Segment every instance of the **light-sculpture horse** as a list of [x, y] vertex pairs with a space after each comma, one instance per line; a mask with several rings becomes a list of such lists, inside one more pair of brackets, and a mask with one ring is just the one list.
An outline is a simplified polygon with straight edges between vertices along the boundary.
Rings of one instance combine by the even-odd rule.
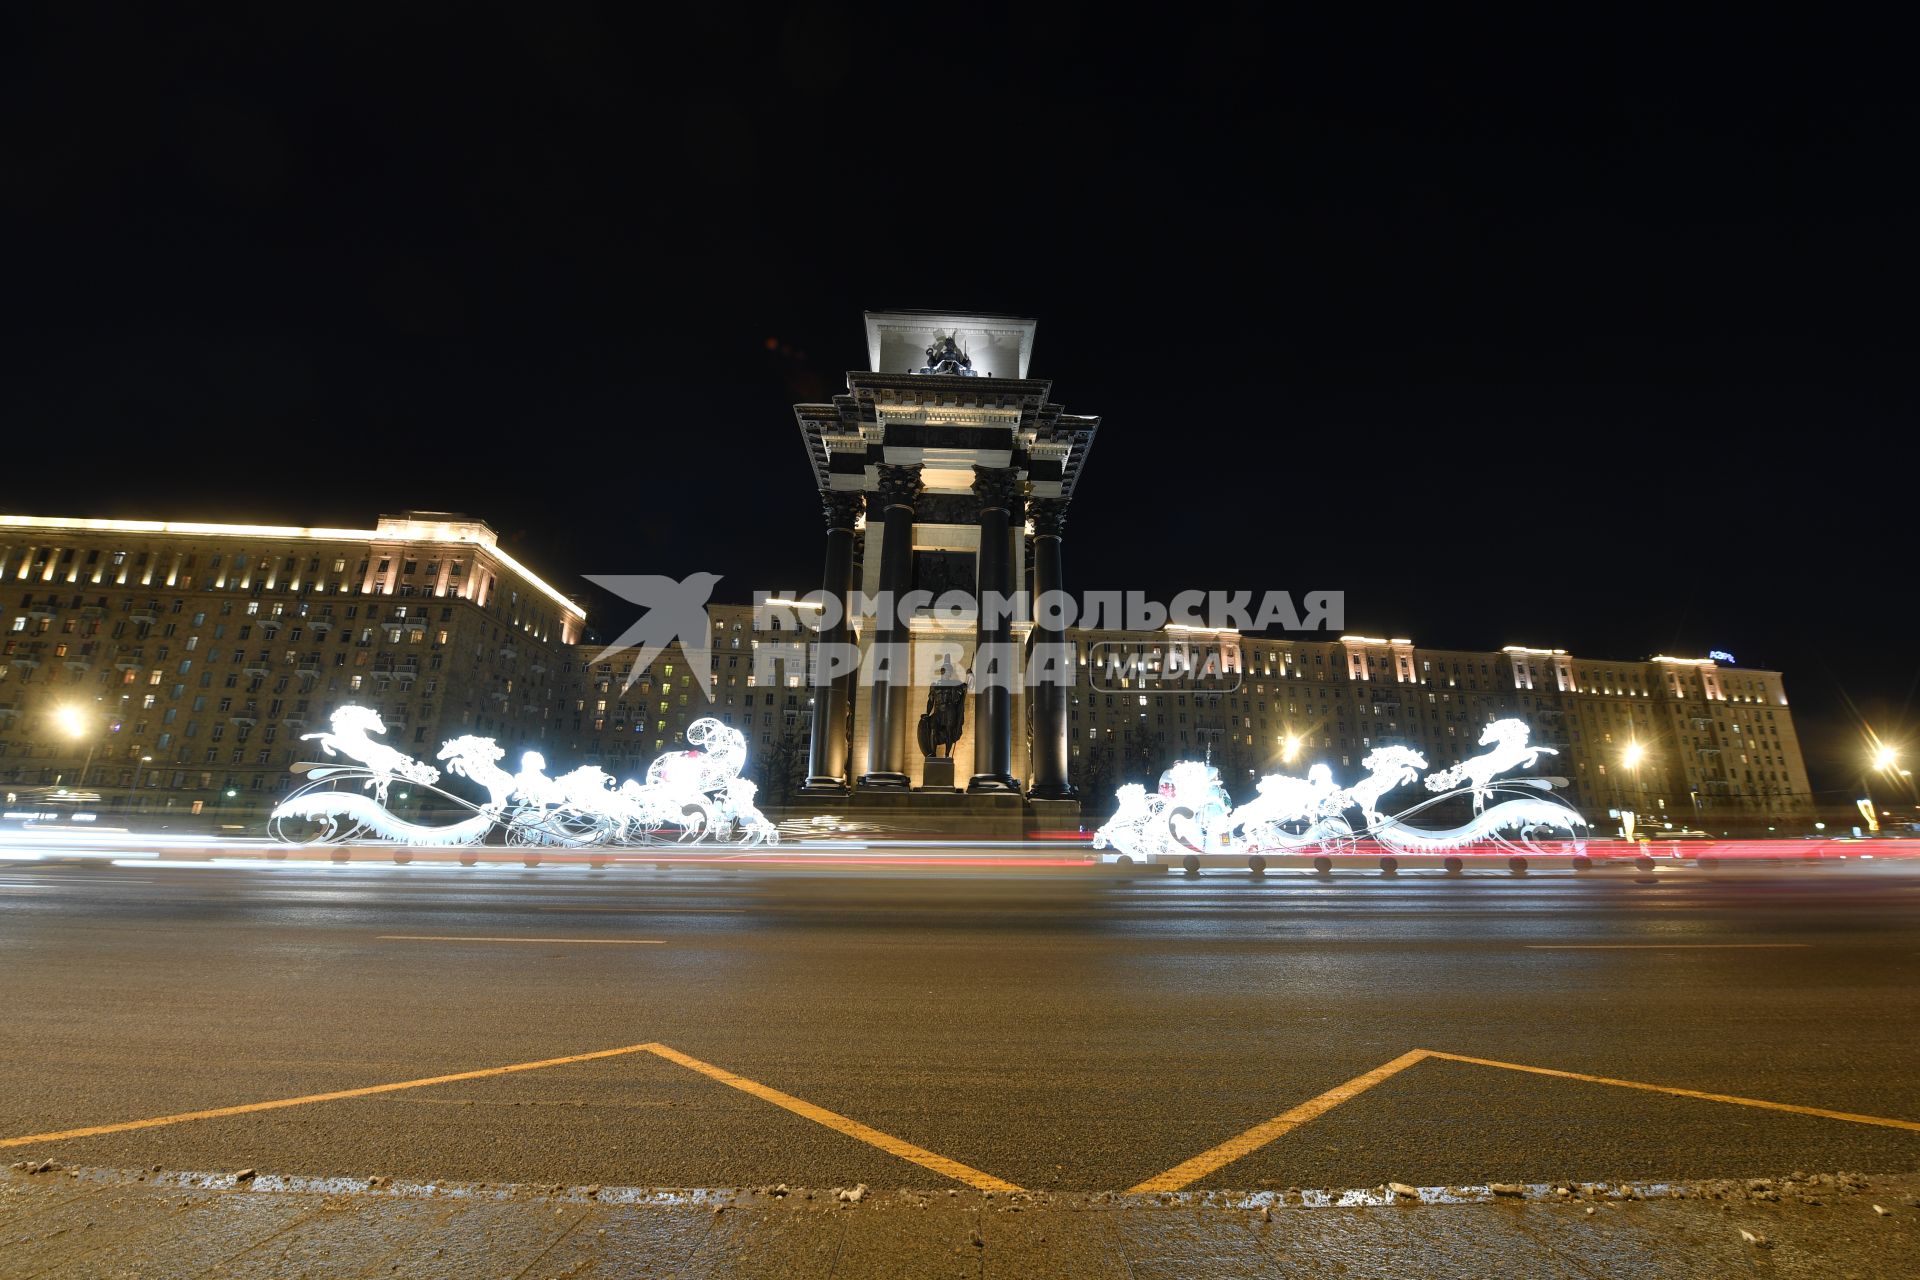
[[1256, 783], [1257, 797], [1232, 810], [1226, 821], [1226, 829], [1239, 832], [1253, 845], [1293, 844], [1297, 840], [1283, 830], [1285, 824], [1301, 822], [1312, 824], [1335, 815], [1342, 806], [1335, 799], [1342, 794], [1335, 784], [1329, 766], [1317, 763], [1309, 768], [1306, 779], [1281, 774], [1265, 775]]
[[396, 777], [422, 785], [433, 785], [441, 776], [436, 768], [413, 760], [391, 746], [370, 740], [368, 733], [385, 734], [387, 730], [378, 712], [371, 708], [349, 705], [335, 710], [330, 717], [330, 731], [302, 735], [302, 740], [317, 740], [328, 756], [344, 756], [360, 762], [371, 775], [362, 785], [373, 791], [381, 806], [387, 802], [389, 787]]
[[1126, 858], [1151, 859], [1159, 850], [1161, 841], [1149, 838], [1147, 833], [1156, 827], [1164, 831], [1164, 822], [1158, 817], [1166, 802], [1162, 796], [1148, 794], [1143, 784], [1129, 783], [1121, 786], [1116, 792], [1117, 808], [1112, 817], [1095, 832], [1092, 842], [1095, 849], [1113, 848]]
[[1369, 828], [1379, 825], [1383, 821], [1378, 809], [1379, 800], [1390, 791], [1418, 780], [1427, 763], [1422, 755], [1408, 747], [1392, 745], [1377, 748], [1362, 760], [1362, 767], [1368, 770], [1369, 775], [1340, 793], [1341, 807], [1355, 806], [1360, 809]]
[[1432, 792], [1446, 792], [1466, 781], [1471, 789], [1474, 813], [1483, 810], [1492, 778], [1513, 768], [1532, 766], [1541, 754], [1558, 754], [1554, 748], [1526, 745], [1530, 730], [1523, 720], [1505, 719], [1489, 723], [1479, 739], [1479, 746], [1493, 746], [1493, 751], [1460, 762], [1427, 778], [1424, 785]]
[[517, 787], [517, 779], [497, 764], [506, 753], [491, 739], [468, 734], [444, 742], [437, 757], [446, 763], [448, 773], [470, 779], [488, 792], [489, 799], [485, 808], [497, 814], [507, 808]]
[[757, 784], [745, 778], [734, 778], [727, 783], [723, 793], [724, 816], [718, 835], [749, 846], [778, 841], [777, 829], [756, 806]]
[[473, 808], [473, 815], [449, 826], [429, 826], [397, 818], [372, 797], [356, 793], [336, 791], [319, 784], [295, 793], [277, 805], [270, 818], [270, 829], [278, 838], [294, 840], [293, 829], [282, 825], [290, 822], [318, 824], [320, 842], [346, 839], [365, 832], [399, 843], [426, 846], [456, 846], [480, 843], [508, 809], [516, 781], [496, 764], [504, 753], [491, 740], [468, 735], [445, 742], [437, 758], [446, 762], [448, 772], [478, 782], [488, 793], [488, 801]]
[[[1563, 800], [1546, 794], [1565, 780], [1542, 778], [1497, 779], [1504, 771], [1533, 764], [1553, 748], [1527, 745], [1526, 722], [1512, 718], [1488, 724], [1479, 742], [1494, 749], [1427, 777], [1425, 786], [1436, 794], [1396, 816], [1381, 813], [1381, 802], [1390, 792], [1418, 781], [1428, 764], [1421, 752], [1399, 745], [1377, 747], [1360, 762], [1368, 775], [1347, 788], [1336, 788], [1329, 767], [1315, 763], [1303, 779], [1275, 773], [1259, 780], [1257, 798], [1231, 810], [1216, 768], [1194, 760], [1176, 763], [1162, 775], [1158, 795], [1135, 783], [1118, 788], [1116, 813], [1094, 834], [1094, 848], [1116, 850], [1129, 858], [1156, 861], [1163, 855], [1225, 850], [1248, 855], [1277, 850], [1296, 854], [1313, 846], [1328, 854], [1349, 848], [1359, 836], [1370, 836], [1396, 852], [1435, 853], [1490, 841], [1516, 854], [1542, 851], [1536, 839], [1542, 833], [1561, 833], [1577, 850], [1585, 845], [1586, 819]], [[1471, 794], [1474, 812], [1466, 824], [1446, 830], [1426, 829], [1407, 821], [1461, 794]], [[1357, 807], [1365, 822], [1351, 826], [1344, 813]]]
[[[446, 741], [438, 755], [449, 773], [477, 782], [489, 796], [482, 805], [434, 787], [441, 772], [367, 736], [387, 732], [378, 712], [370, 708], [348, 705], [331, 713], [331, 732], [305, 735], [305, 740], [318, 740], [327, 755], [348, 757], [362, 766], [296, 765], [311, 781], [275, 807], [268, 822], [275, 837], [293, 843], [336, 842], [367, 834], [413, 844], [472, 844], [484, 839], [495, 825], [505, 825], [509, 839], [529, 843], [594, 844], [646, 842], [658, 827], [678, 827], [681, 841], [719, 837], [750, 845], [779, 842], [777, 829], [756, 806], [757, 787], [740, 776], [746, 757], [746, 736], [714, 717], [698, 719], [686, 732], [694, 750], [669, 753], [653, 761], [643, 782], [629, 779], [619, 784], [599, 766], [584, 766], [551, 778], [541, 752], [526, 752], [516, 773], [501, 767], [504, 752], [493, 740], [470, 735]], [[384, 808], [389, 785], [401, 778], [435, 791], [446, 802], [472, 810], [474, 816], [444, 827], [427, 827], [400, 819]], [[373, 797], [334, 789], [343, 780], [360, 781]], [[309, 822], [322, 829], [311, 837]]]

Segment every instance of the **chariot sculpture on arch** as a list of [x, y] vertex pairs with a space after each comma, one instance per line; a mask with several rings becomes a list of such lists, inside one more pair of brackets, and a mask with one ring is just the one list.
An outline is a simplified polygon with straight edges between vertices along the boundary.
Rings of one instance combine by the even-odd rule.
[[918, 371], [922, 374], [933, 374], [951, 376], [978, 376], [972, 367], [970, 356], [962, 349], [952, 333], [936, 337], [935, 341], [925, 349], [926, 365]]

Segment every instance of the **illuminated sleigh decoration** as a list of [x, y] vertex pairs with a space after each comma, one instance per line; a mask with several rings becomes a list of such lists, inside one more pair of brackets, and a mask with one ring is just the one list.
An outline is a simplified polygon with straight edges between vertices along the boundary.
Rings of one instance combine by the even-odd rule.
[[[359, 840], [380, 840], [419, 846], [467, 846], [485, 843], [497, 832], [508, 845], [588, 847], [713, 842], [747, 846], [778, 843], [778, 832], [754, 804], [755, 784], [739, 775], [745, 760], [745, 739], [738, 731], [711, 717], [697, 720], [686, 732], [693, 751], [668, 753], [653, 761], [644, 781], [616, 781], [597, 766], [585, 766], [558, 777], [548, 777], [543, 756], [528, 751], [517, 774], [500, 767], [504, 752], [493, 739], [468, 735], [445, 742], [437, 756], [448, 770], [485, 790], [487, 800], [478, 803], [441, 787], [441, 772], [368, 737], [387, 732], [376, 711], [350, 705], [331, 714], [331, 732], [311, 735], [328, 755], [347, 757], [354, 764], [302, 763], [292, 766], [307, 782], [275, 807], [268, 821], [274, 838], [293, 844], [338, 844]], [[418, 824], [391, 813], [386, 804], [392, 786], [402, 783], [466, 816], [447, 824]]]
[[[1157, 795], [1134, 783], [1119, 788], [1116, 814], [1094, 834], [1094, 848], [1113, 851], [1113, 859], [1149, 863], [1207, 853], [1245, 855], [1331, 855], [1353, 851], [1364, 840], [1391, 854], [1441, 854], [1483, 845], [1514, 855], [1583, 854], [1588, 822], [1553, 791], [1567, 784], [1559, 777], [1496, 778], [1509, 769], [1531, 765], [1554, 749], [1527, 745], [1528, 729], [1522, 720], [1489, 723], [1479, 742], [1492, 750], [1424, 778], [1426, 789], [1439, 793], [1396, 815], [1383, 814], [1378, 806], [1388, 793], [1419, 780], [1428, 763], [1418, 751], [1402, 746], [1381, 746], [1361, 761], [1368, 774], [1350, 787], [1338, 788], [1327, 765], [1314, 764], [1304, 779], [1275, 773], [1259, 780], [1255, 799], [1231, 809], [1217, 769], [1197, 762], [1180, 762], [1162, 775]], [[1459, 825], [1436, 830], [1414, 821], [1452, 800], [1470, 798], [1471, 817]]]

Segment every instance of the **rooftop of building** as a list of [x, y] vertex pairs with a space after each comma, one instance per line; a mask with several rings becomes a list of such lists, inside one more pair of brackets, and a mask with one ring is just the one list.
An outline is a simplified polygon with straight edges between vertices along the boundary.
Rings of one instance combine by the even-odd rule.
[[480, 547], [570, 615], [584, 620], [586, 609], [527, 568], [499, 546], [497, 533], [483, 520], [460, 513], [415, 510], [379, 517], [373, 529], [269, 524], [20, 515], [0, 513], [0, 532], [9, 528], [57, 534], [111, 533], [204, 538], [263, 538], [288, 541], [456, 543]]

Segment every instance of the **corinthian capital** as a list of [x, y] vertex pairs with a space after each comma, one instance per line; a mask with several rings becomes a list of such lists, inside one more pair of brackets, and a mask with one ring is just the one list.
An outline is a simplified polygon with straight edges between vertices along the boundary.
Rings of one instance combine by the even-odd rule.
[[1058, 498], [1030, 499], [1027, 505], [1028, 517], [1033, 525], [1035, 537], [1063, 537], [1068, 505], [1067, 500]]
[[864, 508], [864, 494], [856, 491], [832, 490], [821, 490], [823, 516], [828, 530], [852, 530]]
[[879, 464], [878, 469], [878, 495], [882, 508], [897, 506], [912, 507], [917, 501], [924, 489], [921, 479], [921, 468], [917, 465]]
[[1018, 472], [1011, 468], [993, 468], [973, 466], [974, 478], [972, 489], [982, 509], [1002, 508], [1017, 516], [1021, 496]]

